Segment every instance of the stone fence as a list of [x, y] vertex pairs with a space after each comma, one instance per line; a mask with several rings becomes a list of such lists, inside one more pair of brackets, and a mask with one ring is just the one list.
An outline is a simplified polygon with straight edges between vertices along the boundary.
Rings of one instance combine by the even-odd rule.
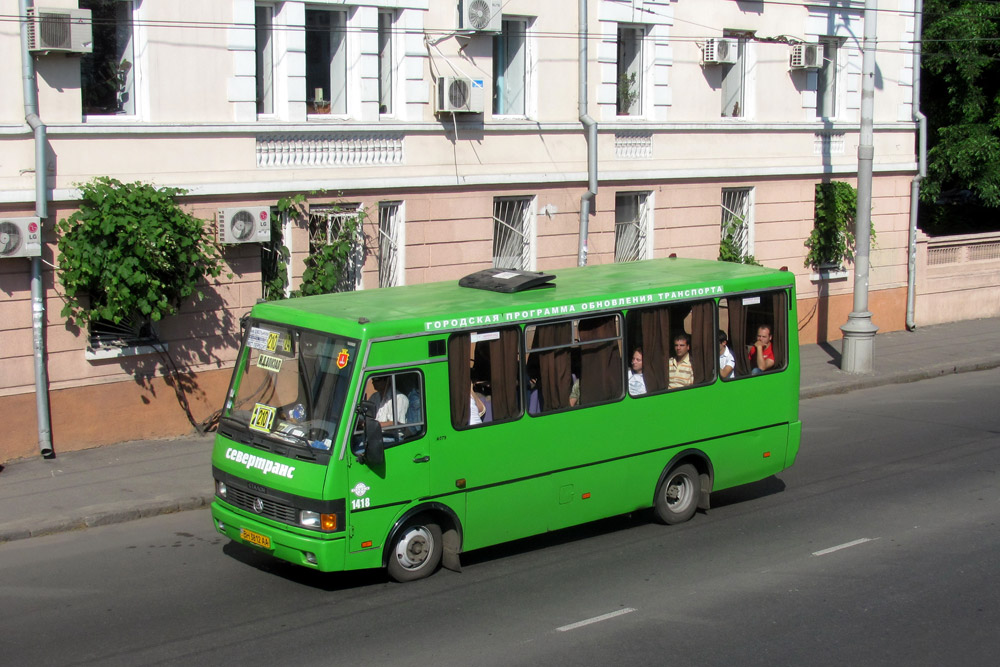
[[918, 237], [916, 258], [917, 268], [915, 319], [917, 326], [921, 326], [972, 319], [1000, 316], [1000, 232], [935, 237], [929, 237], [921, 232]]

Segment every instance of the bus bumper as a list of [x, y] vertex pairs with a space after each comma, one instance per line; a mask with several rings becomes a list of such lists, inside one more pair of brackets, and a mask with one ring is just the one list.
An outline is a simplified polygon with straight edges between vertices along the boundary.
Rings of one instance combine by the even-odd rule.
[[[327, 537], [312, 537], [299, 534], [286, 529], [262, 522], [232, 510], [217, 499], [211, 505], [211, 512], [216, 530], [230, 539], [294, 564], [325, 572], [344, 570], [346, 538], [343, 532]], [[268, 540], [269, 546], [265, 547], [245, 540], [241, 535], [243, 530], [250, 531], [257, 536], [262, 536]]]

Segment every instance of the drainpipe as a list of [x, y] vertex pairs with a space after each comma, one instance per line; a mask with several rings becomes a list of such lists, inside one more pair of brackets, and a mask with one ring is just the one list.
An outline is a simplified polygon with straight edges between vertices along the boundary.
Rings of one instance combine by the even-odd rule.
[[[28, 49], [28, 27], [27, 20], [29, 0], [19, 0], [20, 33], [25, 120], [33, 131], [35, 152], [35, 215], [43, 220], [48, 217], [47, 204], [47, 191], [46, 128], [38, 114], [37, 92], [33, 57]], [[36, 404], [40, 455], [44, 458], [54, 457], [51, 438], [47, 370], [45, 362], [44, 319], [45, 312], [41, 257], [31, 257], [31, 298]]]
[[579, 0], [578, 6], [579, 26], [579, 119], [583, 126], [586, 134], [588, 175], [588, 189], [581, 197], [578, 266], [586, 266], [588, 250], [587, 243], [590, 211], [591, 203], [597, 193], [597, 123], [588, 113], [588, 31], [587, 0]]
[[914, 10], [914, 43], [913, 58], [912, 119], [918, 122], [918, 149], [919, 171], [911, 183], [911, 192], [908, 245], [908, 275], [906, 313], [905, 325], [907, 330], [912, 331], [916, 328], [915, 315], [916, 254], [917, 250], [916, 238], [920, 185], [927, 172], [926, 158], [927, 142], [926, 136], [927, 118], [920, 110], [921, 58], [922, 52], [922, 14], [923, 0], [916, 0]]

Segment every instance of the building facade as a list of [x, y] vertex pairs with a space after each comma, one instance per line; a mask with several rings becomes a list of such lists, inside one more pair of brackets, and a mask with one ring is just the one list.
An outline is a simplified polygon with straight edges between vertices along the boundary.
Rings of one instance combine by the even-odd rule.
[[[307, 258], [357, 212], [365, 221], [343, 286], [356, 290], [455, 278], [491, 265], [550, 271], [578, 264], [582, 202], [589, 201], [586, 262], [605, 263], [670, 255], [715, 259], [727, 230], [739, 251], [770, 267], [787, 267], [796, 274], [802, 341], [836, 340], [852, 304], [852, 266], [822, 276], [804, 265], [804, 241], [813, 228], [815, 184], [832, 180], [857, 181], [864, 2], [777, 2], [746, 0], [587, 0], [584, 32], [575, 0], [359, 0], [172, 2], [161, 0], [47, 0], [45, 10], [89, 10], [92, 43], [87, 53], [32, 53], [39, 117], [45, 125], [48, 217], [41, 220], [46, 354], [53, 440], [59, 450], [139, 438], [176, 436], [192, 430], [178, 397], [183, 396], [195, 421], [207, 419], [221, 404], [238, 346], [239, 318], [260, 297], [274, 270], [275, 243], [226, 243], [222, 252], [232, 276], [210, 281], [205, 301], [193, 301], [154, 327], [161, 347], [130, 339], [106, 346], [62, 319], [55, 223], [76, 210], [80, 184], [98, 176], [183, 188], [182, 206], [211, 225], [241, 209], [275, 209], [280, 198], [304, 193], [307, 205], [280, 216], [289, 290], [299, 287]], [[901, 329], [905, 314], [910, 183], [916, 171], [916, 125], [912, 120], [913, 0], [879, 2], [872, 217], [877, 236], [870, 277], [870, 309], [880, 330]], [[0, 406], [14, 418], [0, 460], [33, 454], [36, 444], [30, 259], [0, 257]], [[29, 218], [35, 214], [35, 142], [22, 97], [19, 2], [0, 0], [0, 49], [4, 95], [0, 97], [0, 219]], [[583, 112], [597, 125], [591, 165]], [[581, 52], [586, 52], [586, 104], [580, 98]], [[588, 178], [598, 183], [590, 202]]]

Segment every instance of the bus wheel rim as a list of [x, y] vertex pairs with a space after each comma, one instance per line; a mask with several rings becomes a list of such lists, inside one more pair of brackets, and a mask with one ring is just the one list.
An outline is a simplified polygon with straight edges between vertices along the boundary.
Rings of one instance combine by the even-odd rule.
[[408, 570], [417, 569], [425, 563], [433, 550], [433, 536], [425, 526], [415, 526], [406, 531], [395, 547], [395, 555], [400, 565]]
[[672, 477], [666, 486], [665, 491], [665, 497], [667, 505], [673, 512], [682, 511], [687, 507], [693, 498], [693, 481], [686, 475], [680, 474]]

